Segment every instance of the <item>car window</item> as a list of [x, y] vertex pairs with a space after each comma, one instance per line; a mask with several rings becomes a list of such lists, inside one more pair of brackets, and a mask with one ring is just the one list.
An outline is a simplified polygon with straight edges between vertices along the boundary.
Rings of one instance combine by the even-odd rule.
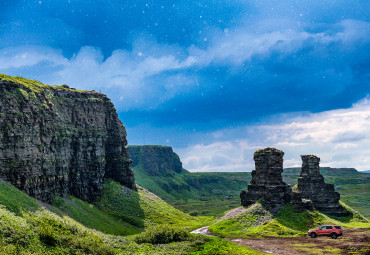
[[341, 226], [333, 226], [337, 229], [341, 229]]
[[330, 226], [326, 226], [326, 229], [332, 229], [334, 227]]

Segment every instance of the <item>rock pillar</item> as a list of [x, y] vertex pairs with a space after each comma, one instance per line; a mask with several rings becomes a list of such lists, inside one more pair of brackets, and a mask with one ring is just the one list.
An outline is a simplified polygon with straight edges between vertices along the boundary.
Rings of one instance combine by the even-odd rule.
[[256, 151], [254, 154], [255, 167], [256, 169], [252, 171], [252, 179], [248, 186], [248, 191], [242, 191], [240, 194], [242, 206], [247, 206], [252, 204], [263, 197], [262, 203], [266, 208], [271, 209], [284, 204], [290, 201], [291, 189], [286, 183], [282, 181], [283, 161], [284, 152], [274, 148], [268, 148]]
[[300, 176], [298, 182], [297, 189], [303, 199], [307, 199], [311, 200], [315, 208], [316, 209], [325, 213], [336, 216], [346, 216], [350, 213], [342, 207], [339, 203], [340, 198], [340, 194], [334, 191], [334, 184], [326, 184], [323, 177], [320, 173], [320, 169], [319, 165], [320, 161], [320, 158], [314, 155], [302, 155], [302, 166]]

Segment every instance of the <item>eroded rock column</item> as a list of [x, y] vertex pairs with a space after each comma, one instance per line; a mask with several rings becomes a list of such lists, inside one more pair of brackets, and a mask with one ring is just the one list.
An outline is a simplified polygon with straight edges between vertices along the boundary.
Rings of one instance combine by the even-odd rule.
[[266, 208], [271, 209], [284, 204], [290, 201], [291, 188], [286, 183], [282, 181], [283, 161], [284, 152], [274, 148], [267, 148], [265, 149], [256, 151], [254, 154], [255, 167], [256, 169], [252, 171], [252, 179], [248, 186], [248, 191], [242, 191], [240, 195], [241, 199], [241, 205], [246, 206], [251, 205], [263, 197], [262, 203]]
[[350, 213], [342, 207], [339, 203], [340, 198], [340, 194], [334, 191], [334, 185], [325, 183], [323, 176], [320, 173], [320, 169], [319, 165], [320, 161], [320, 158], [314, 155], [302, 155], [302, 166], [300, 176], [298, 180], [298, 191], [303, 199], [307, 199], [311, 200], [315, 208], [316, 209], [328, 214], [336, 216], [346, 216]]

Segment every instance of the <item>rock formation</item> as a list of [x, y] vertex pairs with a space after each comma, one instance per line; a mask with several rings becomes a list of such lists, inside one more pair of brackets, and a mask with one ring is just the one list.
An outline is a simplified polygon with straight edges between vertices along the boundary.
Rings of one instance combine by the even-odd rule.
[[252, 171], [252, 179], [248, 185], [248, 191], [242, 191], [240, 195], [241, 199], [241, 206], [247, 206], [254, 203], [261, 198], [263, 198], [262, 203], [266, 208], [271, 209], [284, 204], [290, 201], [291, 193], [291, 188], [286, 183], [282, 181], [283, 163], [283, 158], [284, 152], [281, 151], [274, 148], [268, 148], [256, 151], [254, 154], [255, 167], [256, 169]]
[[135, 167], [139, 165], [144, 169], [147, 170], [150, 175], [156, 176], [160, 176], [173, 175], [173, 173], [182, 173], [182, 163], [178, 155], [173, 151], [172, 147], [167, 146], [151, 145], [147, 145], [145, 146], [128, 146], [129, 153], [132, 160], [132, 167]]
[[340, 194], [334, 191], [334, 184], [326, 184], [323, 177], [320, 173], [319, 162], [320, 164], [320, 158], [314, 155], [302, 155], [302, 164], [301, 173], [298, 182], [297, 189], [300, 194], [302, 198], [311, 200], [315, 208], [325, 213], [330, 214], [336, 216], [346, 216], [350, 213], [342, 207], [339, 203], [340, 198]]
[[100, 93], [84, 91], [78, 91], [67, 86], [49, 86], [35, 81], [0, 75], [0, 178], [10, 182], [15, 186], [30, 195], [42, 201], [50, 202], [52, 193], [63, 197], [68, 193], [84, 200], [90, 201], [95, 198], [101, 189], [104, 177], [109, 177], [132, 189], [136, 189], [133, 172], [130, 168], [129, 154], [127, 150], [126, 131], [119, 118], [111, 101], [104, 95]]

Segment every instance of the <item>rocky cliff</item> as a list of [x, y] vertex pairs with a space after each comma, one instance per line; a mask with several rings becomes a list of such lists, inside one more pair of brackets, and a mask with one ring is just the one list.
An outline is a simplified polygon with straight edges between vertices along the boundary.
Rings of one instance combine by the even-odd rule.
[[129, 153], [132, 160], [132, 167], [135, 167], [139, 165], [144, 169], [147, 170], [150, 175], [155, 176], [160, 176], [173, 175], [173, 173], [181, 173], [182, 169], [182, 163], [178, 155], [173, 151], [172, 147], [167, 146], [151, 145], [144, 146], [128, 146]]
[[325, 183], [324, 178], [321, 174], [319, 165], [320, 161], [320, 158], [314, 155], [302, 155], [302, 165], [300, 177], [298, 179], [298, 183], [297, 188], [299, 193], [301, 194], [302, 198], [308, 199], [312, 201], [315, 208], [323, 212], [336, 216], [348, 216], [349, 212], [342, 207], [339, 203], [340, 198], [340, 194], [334, 191], [334, 185], [332, 184]]
[[270, 209], [284, 204], [290, 201], [292, 189], [286, 183], [282, 181], [283, 163], [283, 158], [284, 152], [274, 148], [267, 148], [265, 149], [256, 151], [254, 154], [255, 165], [256, 169], [252, 171], [252, 179], [248, 185], [248, 191], [242, 191], [240, 195], [242, 206], [247, 206], [252, 204], [261, 198], [263, 198], [262, 204]]
[[53, 193], [62, 196], [70, 194], [82, 199], [89, 201], [95, 198], [101, 189], [102, 183], [105, 177], [111, 178], [132, 189], [136, 189], [133, 172], [130, 168], [129, 154], [125, 146], [127, 145], [125, 128], [120, 121], [113, 105], [107, 97], [100, 93], [71, 89], [67, 86], [50, 86], [34, 81], [16, 77], [0, 75], [0, 178], [8, 181], [28, 194], [43, 201], [49, 202]]

